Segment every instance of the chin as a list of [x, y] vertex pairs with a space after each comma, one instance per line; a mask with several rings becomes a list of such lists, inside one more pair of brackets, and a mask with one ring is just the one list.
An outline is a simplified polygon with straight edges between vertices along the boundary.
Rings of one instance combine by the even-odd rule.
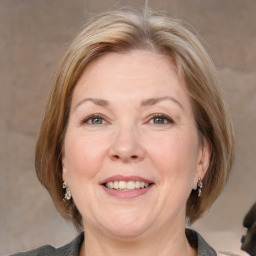
[[143, 235], [147, 229], [148, 228], [143, 227], [139, 227], [138, 225], [119, 225], [116, 227], [111, 227], [110, 226], [109, 231], [112, 235], [113, 236], [117, 237], [121, 240], [126, 240], [133, 239], [137, 237], [139, 237]]
[[118, 237], [121, 239], [126, 239], [138, 237], [144, 234], [148, 229], [148, 228], [153, 225], [150, 225], [150, 220], [146, 220], [148, 219], [144, 217], [146, 216], [136, 215], [124, 214], [120, 214], [119, 216], [112, 218], [111, 219], [111, 220], [106, 223], [102, 223], [103, 225], [101, 226], [105, 227], [105, 231], [106, 230], [114, 236]]

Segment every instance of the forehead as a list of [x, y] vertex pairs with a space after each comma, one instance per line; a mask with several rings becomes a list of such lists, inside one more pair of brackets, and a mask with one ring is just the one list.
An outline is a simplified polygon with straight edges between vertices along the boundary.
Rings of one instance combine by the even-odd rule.
[[134, 50], [127, 53], [108, 53], [100, 57], [88, 65], [81, 76], [76, 85], [73, 96], [75, 102], [85, 95], [89, 97], [100, 97], [112, 99], [125, 98], [143, 97], [148, 98], [155, 97], [174, 96], [180, 98], [189, 98], [185, 88], [183, 80], [178, 74], [177, 69], [170, 57], [164, 56], [154, 52], [139, 50]]

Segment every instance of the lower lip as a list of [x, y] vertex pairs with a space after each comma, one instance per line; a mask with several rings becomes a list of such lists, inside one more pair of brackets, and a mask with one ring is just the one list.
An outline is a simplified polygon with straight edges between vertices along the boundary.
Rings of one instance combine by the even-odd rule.
[[130, 199], [138, 197], [143, 195], [149, 191], [154, 186], [152, 185], [148, 186], [150, 187], [140, 189], [128, 190], [122, 190], [110, 189], [102, 185], [103, 188], [106, 193], [114, 197], [122, 199]]

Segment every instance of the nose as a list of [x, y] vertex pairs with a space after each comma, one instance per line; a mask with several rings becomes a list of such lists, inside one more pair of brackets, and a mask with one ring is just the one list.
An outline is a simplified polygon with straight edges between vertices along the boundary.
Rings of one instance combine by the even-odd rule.
[[114, 137], [110, 151], [110, 156], [112, 160], [116, 161], [120, 161], [128, 163], [129, 162], [137, 162], [142, 161], [145, 155], [145, 151], [140, 141], [140, 137], [136, 129], [134, 129], [127, 127], [122, 127], [124, 128], [119, 128]]

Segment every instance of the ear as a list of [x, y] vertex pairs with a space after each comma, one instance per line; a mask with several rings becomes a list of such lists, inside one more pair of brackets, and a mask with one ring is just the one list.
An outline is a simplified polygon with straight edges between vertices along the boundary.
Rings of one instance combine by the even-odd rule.
[[197, 185], [199, 177], [202, 181], [207, 171], [210, 164], [210, 162], [212, 151], [210, 143], [205, 139], [204, 138], [200, 146], [199, 147], [197, 163], [195, 175], [194, 182], [194, 189], [197, 189]]
[[64, 150], [62, 153], [62, 177], [63, 181], [66, 181], [66, 176], [67, 172], [66, 168], [65, 157]]

